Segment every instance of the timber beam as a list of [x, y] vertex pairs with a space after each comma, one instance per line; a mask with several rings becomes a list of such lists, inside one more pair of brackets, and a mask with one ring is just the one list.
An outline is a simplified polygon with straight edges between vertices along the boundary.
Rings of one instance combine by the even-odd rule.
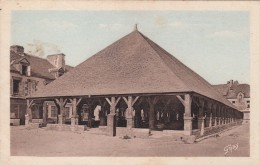
[[122, 97], [118, 97], [116, 100], [116, 97], [111, 97], [111, 99], [110, 99], [107, 97], [105, 98], [108, 103], [109, 103], [110, 107], [110, 112], [111, 114], [115, 114], [116, 112], [116, 106], [120, 100], [121, 98]]
[[29, 125], [29, 124], [32, 120], [32, 107], [34, 104], [34, 100], [31, 100], [27, 99], [26, 101], [27, 105], [25, 119], [25, 125]]

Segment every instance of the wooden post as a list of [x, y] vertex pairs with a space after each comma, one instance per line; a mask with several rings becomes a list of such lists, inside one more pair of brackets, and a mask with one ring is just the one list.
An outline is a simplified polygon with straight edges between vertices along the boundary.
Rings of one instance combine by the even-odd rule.
[[150, 110], [149, 111], [149, 126], [150, 130], [153, 130], [154, 129], [155, 115], [155, 105], [159, 99], [158, 97], [154, 96], [149, 96], [147, 99], [149, 106]]
[[138, 99], [139, 97], [138, 95], [133, 101], [133, 97], [132, 96], [128, 96], [128, 100], [126, 97], [123, 97], [123, 98], [126, 103], [128, 107], [126, 112], [127, 128], [130, 129], [134, 127], [133, 114], [132, 115], [133, 111], [133, 106]]
[[192, 123], [191, 108], [192, 99], [190, 95], [191, 94], [185, 94], [184, 96], [184, 100], [181, 96], [178, 95], [176, 96], [183, 105], [185, 110], [184, 113], [184, 128], [185, 134], [190, 135], [192, 134]]
[[215, 126], [219, 125], [218, 124], [218, 119], [219, 111], [219, 107], [217, 103], [216, 104], [216, 109], [215, 122]]
[[219, 125], [222, 125], [222, 116], [223, 118], [222, 114], [223, 115], [222, 111], [222, 107], [223, 106], [219, 105]]
[[227, 108], [223, 107], [223, 124], [226, 124], [226, 109]]
[[91, 109], [94, 103], [94, 100], [92, 99], [93, 100], [89, 99], [87, 101], [88, 109], [88, 114], [89, 112], [88, 118], [88, 127], [91, 128], [92, 128], [92, 120], [93, 110]]
[[25, 118], [25, 125], [28, 126], [29, 126], [30, 122], [32, 122], [32, 112], [31, 108], [33, 104], [33, 101], [35, 100], [31, 100], [31, 102], [28, 98], [26, 101], [27, 101], [27, 106]]
[[46, 105], [47, 107], [45, 100], [43, 103], [43, 124], [46, 125], [47, 123], [47, 112]]
[[236, 122], [235, 121], [235, 111], [236, 110], [232, 109], [232, 123]]
[[82, 99], [83, 98], [81, 98], [77, 100], [77, 98], [72, 98], [74, 99], [69, 99], [72, 104], [72, 112], [71, 121], [71, 125], [74, 125], [72, 126], [77, 125], [78, 125], [78, 120], [77, 107]]
[[98, 98], [98, 101], [101, 107], [101, 111], [100, 122], [100, 126], [105, 126], [106, 124], [106, 110], [104, 108], [107, 103], [106, 101], [102, 102], [101, 98]]
[[231, 123], [230, 122], [230, 110], [231, 109], [227, 108], [227, 124]]
[[59, 106], [60, 110], [60, 114], [58, 116], [58, 123], [61, 124], [65, 124], [65, 106], [67, 102], [67, 99], [59, 98], [61, 99], [55, 99], [55, 103]]
[[118, 97], [117, 100], [115, 97], [111, 97], [111, 100], [108, 99], [110, 98], [105, 97], [107, 98], [105, 98], [108, 103], [109, 103], [110, 107], [110, 114], [115, 114], [116, 112], [116, 106], [120, 100], [121, 98], [122, 97]]
[[217, 124], [217, 111], [216, 113], [217, 109], [217, 105], [215, 104], [213, 104], [213, 112], [214, 126], [218, 125]]
[[209, 114], [209, 123], [208, 127], [212, 127], [212, 104], [210, 101], [208, 104], [208, 113], [206, 114]]
[[109, 104], [110, 106], [110, 114], [108, 114], [108, 120], [107, 125], [108, 135], [111, 136], [116, 136], [116, 123], [115, 118], [116, 106], [121, 98], [122, 97], [118, 97], [116, 101], [116, 98], [115, 97], [111, 97], [111, 101], [109, 98], [105, 98]]
[[200, 135], [203, 136], [204, 134], [204, 127], [205, 127], [204, 123], [205, 117], [204, 110], [205, 100], [201, 98], [199, 98], [199, 108], [198, 123], [198, 128], [200, 131]]

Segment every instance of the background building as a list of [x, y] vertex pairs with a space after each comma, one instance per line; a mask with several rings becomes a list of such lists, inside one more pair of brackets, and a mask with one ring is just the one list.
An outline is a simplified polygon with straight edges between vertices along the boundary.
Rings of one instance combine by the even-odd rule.
[[[59, 54], [49, 55], [46, 59], [24, 53], [24, 47], [17, 45], [13, 45], [10, 49], [10, 107], [10, 111], [11, 125], [17, 125], [25, 123], [26, 101], [25, 97], [31, 96], [33, 93], [41, 88], [70, 70], [72, 67], [65, 64], [65, 54]], [[43, 105], [34, 104], [33, 107], [34, 111], [33, 112], [33, 118], [37, 119], [42, 118], [42, 114], [41, 110]], [[49, 104], [54, 104], [53, 102]]]
[[244, 114], [244, 123], [248, 123], [250, 118], [250, 85], [246, 84], [239, 84], [239, 82], [237, 81], [230, 80], [225, 84], [213, 85], [213, 87], [217, 90], [234, 105]]

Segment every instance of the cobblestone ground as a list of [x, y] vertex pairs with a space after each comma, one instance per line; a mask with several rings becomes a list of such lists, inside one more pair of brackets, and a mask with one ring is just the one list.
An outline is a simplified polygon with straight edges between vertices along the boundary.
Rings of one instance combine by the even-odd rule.
[[15, 127], [11, 127], [11, 155], [14, 156], [132, 156], [141, 157], [152, 156], [150, 157], [159, 156], [167, 156], [172, 157], [185, 156], [222, 157], [226, 156], [231, 157], [245, 157], [249, 156], [249, 125], [242, 125], [221, 134], [217, 137], [212, 137], [193, 144], [185, 144], [181, 142], [174, 141], [168, 138], [156, 138], [142, 139], [138, 138], [128, 139], [123, 139], [119, 137], [110, 137], [102, 135], [91, 134], [87, 132], [83, 133], [63, 132], [47, 131], [43, 129], [33, 130], [26, 130], [23, 126]]

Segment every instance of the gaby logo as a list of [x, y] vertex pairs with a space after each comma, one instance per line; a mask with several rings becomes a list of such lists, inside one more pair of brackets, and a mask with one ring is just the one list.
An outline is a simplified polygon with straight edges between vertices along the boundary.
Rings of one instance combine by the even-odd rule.
[[225, 147], [224, 148], [225, 155], [229, 153], [229, 152], [233, 153], [232, 152], [237, 150], [239, 146], [237, 142], [236, 144], [230, 144]]

